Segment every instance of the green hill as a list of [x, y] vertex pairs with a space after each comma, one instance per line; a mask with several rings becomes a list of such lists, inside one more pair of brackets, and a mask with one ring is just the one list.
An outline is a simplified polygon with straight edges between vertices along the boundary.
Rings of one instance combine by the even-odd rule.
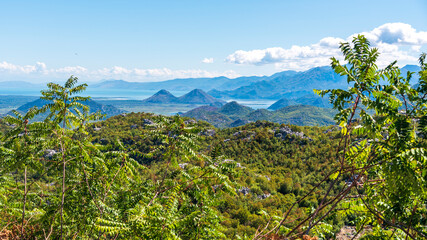
[[263, 120], [279, 123], [285, 123], [303, 126], [313, 126], [317, 125], [322, 126], [335, 124], [333, 117], [335, 114], [335, 110], [305, 105], [297, 105], [289, 106], [273, 111], [265, 109], [259, 109], [255, 110], [241, 105], [236, 102], [226, 103], [222, 108], [218, 108], [209, 106], [198, 107], [181, 115], [199, 120], [207, 121], [217, 127], [223, 128], [224, 127], [233, 127], [243, 125], [249, 122], [253, 122]]
[[228, 126], [230, 122], [234, 121], [226, 115], [219, 112], [219, 108], [212, 106], [202, 106], [197, 108], [196, 108], [189, 111], [183, 114], [182, 115], [182, 116], [187, 117], [189, 117], [208, 122], [215, 126], [223, 128]]
[[244, 106], [239, 104], [235, 101], [233, 101], [226, 104], [219, 109], [218, 112], [228, 116], [231, 117], [238, 117], [244, 115], [246, 115], [253, 111], [253, 109], [249, 107]]
[[211, 96], [202, 90], [200, 89], [195, 89], [177, 99], [177, 103], [190, 104], [208, 104], [221, 103], [225, 103], [223, 100], [217, 99]]
[[143, 99], [143, 103], [172, 103], [176, 102], [178, 98], [176, 97], [168, 91], [163, 89], [159, 91], [152, 96], [144, 100]]
[[267, 108], [271, 110], [275, 110], [288, 106], [293, 105], [297, 105], [298, 103], [296, 101], [285, 98], [283, 98], [279, 100], [274, 103], [269, 107]]
[[[322, 126], [335, 124], [334, 118], [336, 111], [332, 109], [303, 105], [293, 105], [295, 106], [290, 106], [282, 108], [275, 112], [280, 115], [279, 119], [283, 122], [297, 125], [302, 126], [313, 126], [317, 125]], [[277, 122], [276, 119], [273, 119], [273, 122]]]
[[[105, 114], [107, 119], [108, 118], [126, 112], [110, 105], [104, 105], [92, 100], [88, 100], [83, 103], [88, 106], [90, 109], [91, 113], [100, 111], [101, 114]], [[29, 109], [35, 106], [39, 108], [40, 108], [49, 103], [49, 101], [41, 99], [37, 99], [37, 100], [27, 103], [23, 105], [16, 109], [18, 112], [23, 113], [27, 112]], [[45, 114], [41, 115], [36, 119], [34, 120], [40, 120], [45, 117], [47, 114], [46, 112]], [[10, 112], [6, 114], [12, 115], [14, 113]]]

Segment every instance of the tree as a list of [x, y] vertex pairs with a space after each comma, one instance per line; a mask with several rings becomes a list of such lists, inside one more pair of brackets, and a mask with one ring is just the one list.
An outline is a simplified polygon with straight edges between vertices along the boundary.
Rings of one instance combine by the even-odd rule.
[[[90, 114], [88, 107], [83, 104], [87, 97], [75, 96], [86, 89], [86, 84], [77, 85], [77, 78], [71, 76], [64, 85], [48, 83], [49, 89], [41, 92], [47, 104], [40, 109], [34, 108], [25, 114], [15, 113], [17, 117], [6, 117], [5, 121], [12, 125], [0, 142], [0, 221], [1, 227], [0, 236], [27, 239], [41, 238], [48, 239], [62, 239], [81, 238], [85, 239], [114, 238], [126, 239], [144, 237], [150, 239], [170, 238], [181, 239], [201, 239], [222, 237], [219, 211], [215, 209], [222, 192], [234, 193], [229, 176], [233, 174], [233, 163], [226, 162], [218, 156], [211, 158], [198, 152], [197, 134], [201, 129], [186, 126], [182, 118], [177, 116], [173, 118], [158, 117], [156, 122], [142, 138], [151, 138], [150, 152], [144, 152], [146, 158], [156, 158], [158, 162], [149, 168], [144, 166], [130, 157], [131, 152], [119, 140], [113, 150], [93, 143], [88, 131], [90, 126], [101, 117], [98, 113]], [[46, 113], [47, 117], [43, 122], [32, 122], [34, 115]]]
[[[87, 116], [86, 114], [90, 109], [81, 102], [86, 101], [89, 97], [74, 96], [77, 94], [85, 90], [88, 84], [76, 85], [78, 78], [71, 76], [63, 86], [55, 83], [48, 83], [48, 90], [41, 91], [42, 95], [41, 99], [49, 101], [41, 110], [42, 112], [49, 110], [50, 112], [45, 121], [51, 123], [49, 124], [53, 127], [52, 132], [59, 145], [55, 144], [55, 148], [59, 150], [61, 156], [62, 166], [62, 181], [60, 215], [60, 238], [63, 239], [64, 206], [66, 189], [66, 169], [67, 163], [77, 163], [70, 166], [70, 167], [78, 165], [78, 158], [83, 157], [81, 150], [85, 147], [89, 147], [91, 146], [83, 145], [85, 141], [81, 142], [82, 139], [76, 139], [75, 136], [76, 131], [85, 134], [82, 122], [99, 119], [99, 116], [95, 114]], [[63, 127], [59, 127], [61, 123]]]
[[[23, 115], [17, 111], [14, 110], [15, 117], [9, 115], [4, 118], [4, 122], [15, 127], [11, 131], [7, 132], [3, 138], [4, 142], [0, 147], [0, 163], [2, 167], [0, 174], [3, 178], [2, 184], [5, 188], [0, 190], [4, 202], [0, 203], [3, 207], [2, 214], [10, 217], [10, 224], [17, 220], [18, 214], [21, 213], [20, 237], [23, 239], [30, 237], [25, 229], [28, 224], [26, 215], [30, 215], [31, 218], [36, 218], [40, 216], [42, 212], [26, 200], [32, 184], [28, 185], [27, 182], [28, 171], [34, 172], [41, 171], [43, 167], [37, 159], [43, 154], [44, 139], [41, 137], [46, 131], [46, 125], [42, 123], [32, 123], [28, 122], [37, 114], [38, 110], [35, 106]], [[11, 172], [23, 173], [23, 185], [19, 184], [17, 188], [9, 188], [13, 178], [20, 179], [20, 175], [10, 175]], [[11, 204], [21, 193], [20, 188], [23, 187], [22, 196], [22, 209], [15, 208], [18, 205]], [[29, 211], [28, 207], [32, 208]]]
[[[267, 227], [253, 238], [256, 239], [265, 238], [275, 233], [291, 238], [300, 237], [305, 234], [319, 234], [329, 231], [324, 220], [332, 214], [354, 215], [358, 217], [357, 226], [359, 233], [366, 224], [373, 225], [373, 231], [368, 234], [382, 238], [390, 238], [394, 236], [401, 236], [414, 239], [427, 237], [426, 225], [427, 221], [426, 195], [427, 165], [426, 147], [427, 125], [427, 66], [424, 53], [420, 58], [419, 83], [414, 87], [409, 84], [413, 73], [408, 72], [404, 78], [395, 61], [380, 71], [375, 63], [379, 55], [377, 48], [370, 48], [368, 39], [360, 35], [353, 39], [352, 43], [342, 43], [340, 47], [347, 65], [343, 65], [333, 57], [331, 65], [337, 74], [348, 77], [349, 89], [316, 90], [315, 92], [322, 96], [328, 95], [333, 107], [339, 111], [335, 118], [341, 129], [341, 138], [334, 170], [326, 175], [324, 179], [307, 194], [290, 207], [279, 222], [271, 228]], [[309, 216], [288, 229], [283, 226], [289, 215], [299, 203], [311, 195], [324, 182], [329, 182], [329, 186], [321, 199], [317, 208], [310, 212]]]
[[[220, 214], [215, 207], [223, 192], [235, 194], [228, 176], [233, 173], [233, 163], [225, 162], [219, 155], [212, 158], [196, 152], [199, 148], [196, 142], [197, 134], [201, 129], [186, 126], [182, 118], [176, 116], [170, 119], [160, 116], [152, 126], [152, 132], [145, 137], [154, 138], [156, 143], [151, 147], [151, 151], [146, 154], [146, 158], [159, 157], [159, 163], [151, 165], [150, 169], [141, 166], [136, 162], [129, 167], [131, 177], [128, 182], [122, 182], [122, 186], [116, 189], [116, 200], [108, 203], [108, 207], [119, 213], [115, 216], [110, 215], [98, 219], [96, 225], [97, 229], [112, 237], [123, 239], [206, 239], [210, 238], [215, 239], [224, 237], [220, 223]], [[138, 189], [138, 193], [133, 193], [131, 189]], [[153, 179], [149, 179], [148, 175], [154, 175]]]
[[[31, 238], [42, 234], [45, 238], [65, 238], [72, 234], [83, 233], [90, 235], [90, 231], [85, 229], [89, 225], [87, 221], [95, 218], [96, 210], [95, 206], [83, 206], [79, 201], [92, 198], [84, 182], [90, 184], [86, 174], [92, 166], [97, 169], [89, 173], [101, 171], [106, 162], [99, 151], [90, 141], [86, 128], [88, 122], [100, 119], [100, 113], [89, 114], [89, 108], [80, 102], [87, 100], [87, 97], [73, 96], [85, 89], [86, 84], [75, 86], [77, 78], [71, 76], [63, 86], [53, 83], [48, 84], [49, 89], [42, 92], [42, 99], [47, 100], [47, 104], [40, 109], [33, 108], [24, 114], [14, 111], [16, 117], [8, 116], [3, 120], [13, 127], [3, 137], [0, 151], [5, 187], [4, 191], [5, 213], [13, 216], [17, 215], [15, 205], [22, 206], [19, 211], [22, 215], [21, 219], [20, 234], [22, 239]], [[10, 179], [15, 179], [19, 190], [23, 188], [22, 201], [17, 200], [15, 196], [21, 192], [9, 187]], [[35, 115], [43, 113], [49, 110], [50, 112], [42, 123], [32, 121]], [[47, 190], [42, 185], [55, 186], [62, 181], [62, 186]], [[24, 233], [24, 226], [31, 226], [34, 231], [30, 233]], [[23, 184], [19, 184], [21, 171], [23, 174]], [[30, 174], [32, 182], [28, 183], [27, 174]], [[66, 202], [66, 193], [70, 193], [70, 195]], [[14, 217], [10, 223], [13, 227]], [[30, 212], [25, 211], [31, 206]], [[63, 228], [67, 223], [66, 232]], [[59, 231], [56, 231], [59, 224]], [[96, 202], [96, 198], [91, 201]]]

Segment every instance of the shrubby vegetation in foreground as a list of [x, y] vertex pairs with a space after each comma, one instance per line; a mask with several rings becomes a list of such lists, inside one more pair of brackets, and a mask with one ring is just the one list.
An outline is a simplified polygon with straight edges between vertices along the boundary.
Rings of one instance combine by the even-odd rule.
[[[358, 36], [350, 43], [341, 44], [341, 49], [348, 64], [344, 66], [332, 58], [332, 66], [337, 73], [347, 78], [349, 85], [347, 90], [318, 91], [322, 95], [328, 95], [338, 113], [335, 118], [340, 126], [322, 127], [299, 127], [260, 121], [240, 127], [219, 130], [206, 123], [178, 117], [166, 117], [140, 113], [123, 114], [100, 122], [100, 114], [90, 114], [83, 102], [88, 99], [77, 96], [87, 85], [77, 85], [77, 78], [71, 77], [63, 86], [51, 83], [41, 97], [49, 103], [41, 108], [33, 108], [24, 114], [16, 113], [15, 117], [5, 117], [0, 124], [3, 133], [0, 149], [0, 237], [8, 239], [245, 239], [291, 239], [316, 237], [324, 239], [333, 238], [343, 225], [352, 226], [367, 239], [419, 239], [427, 236], [426, 189], [427, 171], [426, 167], [427, 105], [427, 67], [424, 54], [420, 59], [421, 70], [419, 84], [413, 88], [409, 83], [411, 72], [404, 78], [394, 63], [380, 71], [375, 64], [378, 54], [363, 36]], [[48, 117], [42, 122], [31, 122], [34, 117], [43, 113]]]

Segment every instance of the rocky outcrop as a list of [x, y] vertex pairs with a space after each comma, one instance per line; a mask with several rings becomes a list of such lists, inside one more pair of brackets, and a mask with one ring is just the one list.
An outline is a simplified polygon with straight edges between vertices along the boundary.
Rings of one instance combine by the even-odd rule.
[[199, 135], [204, 136], [209, 136], [211, 137], [215, 135], [216, 133], [214, 129], [206, 129], [208, 130], [201, 131], [199, 134]]
[[286, 139], [293, 140], [296, 138], [304, 140], [312, 141], [312, 139], [306, 136], [303, 132], [299, 132], [293, 131], [290, 127], [286, 126], [275, 131], [275, 137], [280, 138], [284, 140]]

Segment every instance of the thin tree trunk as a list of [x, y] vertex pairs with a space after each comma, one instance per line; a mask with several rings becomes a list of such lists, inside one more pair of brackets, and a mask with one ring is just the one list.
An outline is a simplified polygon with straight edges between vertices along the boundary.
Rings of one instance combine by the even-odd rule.
[[21, 236], [23, 240], [24, 238], [24, 230], [25, 214], [26, 197], [27, 195], [27, 166], [25, 166], [24, 175], [24, 191], [23, 206], [22, 219], [21, 232]]
[[[64, 148], [62, 145], [62, 153], [63, 167], [62, 186], [62, 191], [61, 210], [61, 237], [60, 239], [62, 240], [63, 238], [63, 211], [65, 199], [65, 184], [66, 168], [66, 164], [65, 157]], [[66, 109], [64, 109], [63, 114], [64, 116], [63, 121], [62, 138], [64, 137], [66, 124]], [[64, 103], [65, 108], [66, 106], [67, 100], [65, 98]]]
[[63, 161], [63, 168], [62, 185], [62, 193], [61, 210], [61, 239], [63, 239], [63, 212], [65, 196], [65, 180], [66, 166], [66, 162], [64, 158]]

